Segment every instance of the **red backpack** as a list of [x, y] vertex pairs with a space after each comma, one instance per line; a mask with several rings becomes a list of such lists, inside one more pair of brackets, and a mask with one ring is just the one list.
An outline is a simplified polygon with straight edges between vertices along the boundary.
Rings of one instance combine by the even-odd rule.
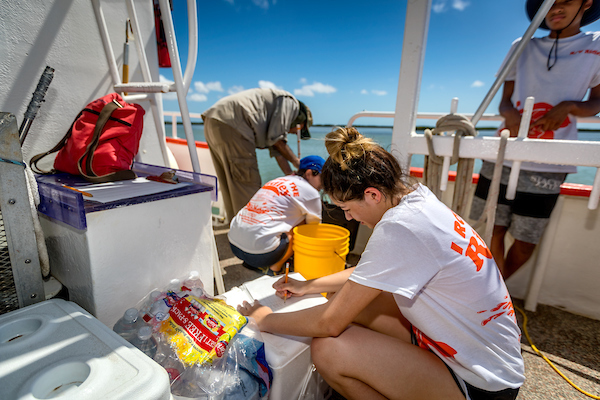
[[[78, 114], [66, 135], [62, 139], [55, 147], [47, 152], [34, 156], [30, 161], [31, 169], [38, 173], [48, 174], [59, 171], [82, 176], [92, 182], [103, 182], [133, 179], [137, 176], [131, 169], [133, 159], [138, 151], [143, 128], [143, 118], [145, 111], [139, 104], [126, 104], [118, 93], [112, 93], [90, 103]], [[41, 171], [36, 164], [44, 157], [58, 151], [54, 164], [54, 171]]]

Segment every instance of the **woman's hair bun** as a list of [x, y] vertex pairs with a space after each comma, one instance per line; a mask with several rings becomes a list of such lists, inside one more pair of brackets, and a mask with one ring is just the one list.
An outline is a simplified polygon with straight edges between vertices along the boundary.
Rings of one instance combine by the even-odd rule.
[[365, 153], [373, 149], [377, 144], [371, 139], [365, 137], [353, 127], [344, 128], [338, 127], [326, 135], [325, 146], [332, 160], [339, 165], [342, 170], [347, 169], [351, 160], [355, 158], [364, 157]]

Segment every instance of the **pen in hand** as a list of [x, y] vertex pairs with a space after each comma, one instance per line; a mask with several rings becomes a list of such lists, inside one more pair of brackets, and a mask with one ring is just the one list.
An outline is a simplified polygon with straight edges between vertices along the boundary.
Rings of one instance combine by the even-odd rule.
[[[286, 266], [285, 277], [284, 283], [288, 283], [289, 266], [289, 262], [286, 262]], [[288, 295], [288, 291], [286, 290], [284, 294], [284, 304], [286, 300]]]

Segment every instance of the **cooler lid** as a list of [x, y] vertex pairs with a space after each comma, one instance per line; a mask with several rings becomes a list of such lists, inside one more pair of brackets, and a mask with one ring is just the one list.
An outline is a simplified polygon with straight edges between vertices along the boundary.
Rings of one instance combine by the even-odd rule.
[[[101, 184], [87, 182], [83, 177], [64, 173], [36, 176], [40, 198], [39, 212], [49, 217], [60, 221], [82, 231], [87, 228], [86, 217], [87, 213], [176, 197], [202, 192], [211, 192], [212, 201], [217, 201], [217, 180], [215, 176], [140, 163], [134, 163], [132, 168], [139, 178], [134, 180], [113, 182]], [[159, 177], [163, 172], [173, 171], [178, 182], [174, 184], [145, 179], [149, 177]]]

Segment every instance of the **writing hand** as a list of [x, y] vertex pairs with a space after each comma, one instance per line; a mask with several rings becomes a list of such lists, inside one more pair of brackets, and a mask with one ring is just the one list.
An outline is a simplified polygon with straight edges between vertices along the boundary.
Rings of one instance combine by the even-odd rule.
[[305, 287], [306, 283], [305, 281], [299, 281], [292, 278], [289, 278], [287, 283], [285, 282], [285, 278], [282, 278], [273, 284], [273, 287], [276, 291], [276, 295], [281, 298], [288, 298], [301, 296], [306, 293]]

